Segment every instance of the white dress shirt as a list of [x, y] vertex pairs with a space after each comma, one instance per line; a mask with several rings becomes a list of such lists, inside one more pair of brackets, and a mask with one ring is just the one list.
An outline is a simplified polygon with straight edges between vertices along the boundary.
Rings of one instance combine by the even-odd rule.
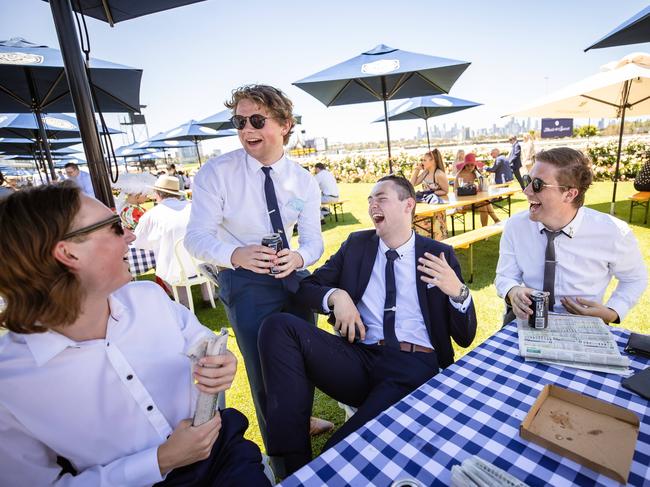
[[79, 174], [76, 176], [71, 178], [84, 194], [93, 198], [95, 198], [94, 189], [93, 191], [92, 181], [89, 173], [84, 171], [79, 170]]
[[177, 241], [184, 239], [190, 217], [191, 205], [189, 201], [172, 198], [165, 198], [153, 208], [145, 212], [140, 219], [135, 231], [136, 239], [133, 243], [134, 247], [153, 251], [156, 259], [156, 275], [172, 285], [181, 279], [181, 264], [185, 272], [185, 277], [190, 277], [196, 275], [196, 268], [182, 241], [177, 248], [178, 260], [175, 254], [174, 247]]
[[[261, 243], [262, 238], [273, 231], [268, 212], [264, 189], [265, 174], [262, 170], [263, 165], [246, 153], [242, 148], [207, 161], [194, 177], [192, 211], [185, 241], [187, 249], [198, 259], [221, 266], [232, 268], [231, 257], [236, 248]], [[299, 165], [284, 156], [272, 165], [271, 175], [287, 240], [290, 241], [294, 226], [297, 221], [299, 234], [299, 246], [296, 250], [302, 256], [305, 268], [317, 261], [324, 250], [320, 224], [320, 198], [318, 185], [310, 173]]]
[[[18, 334], [10, 332], [0, 338], [0, 483], [9, 486], [65, 485], [70, 486], [140, 486], [151, 485], [162, 480], [157, 459], [157, 450], [181, 420], [191, 417], [197, 393], [192, 381], [190, 360], [184, 355], [197, 341], [213, 332], [201, 325], [188, 309], [171, 301], [160, 287], [148, 281], [129, 283], [109, 297], [110, 313], [107, 325], [106, 338], [77, 342], [53, 331], [37, 334]], [[68, 475], [56, 482], [61, 469], [56, 463], [57, 454], [67, 458], [79, 473], [75, 478]]]
[[[396, 298], [395, 333], [398, 341], [411, 343], [433, 348], [426, 327], [418, 299], [415, 260], [415, 233], [413, 232], [410, 239], [403, 245], [395, 249], [399, 256], [394, 263], [395, 280], [397, 293]], [[362, 297], [357, 306], [362, 322], [366, 325], [366, 336], [363, 343], [373, 344], [384, 338], [383, 329], [383, 320], [386, 295], [385, 272], [387, 259], [385, 254], [390, 248], [379, 238], [379, 248], [376, 256], [368, 285]], [[450, 303], [458, 310], [465, 313], [471, 302], [471, 293], [463, 303], [456, 303], [450, 299]], [[326, 313], [330, 311], [327, 303], [328, 297], [337, 289], [332, 289], [325, 295], [323, 302], [323, 308]]]
[[[560, 301], [561, 297], [579, 297], [602, 303], [605, 291], [612, 277], [617, 277], [618, 285], [605, 305], [617, 312], [621, 321], [638, 300], [647, 286], [647, 271], [634, 234], [626, 223], [609, 215], [589, 208], [581, 207], [574, 218], [554, 240], [556, 257], [555, 282], [555, 311], [565, 311]], [[501, 238], [499, 260], [497, 266], [495, 283], [498, 295], [504, 298], [512, 287], [520, 285], [539, 290], [543, 290], [544, 260], [547, 240], [542, 223], [530, 221], [528, 210], [515, 215], [508, 220]]]
[[337, 184], [334, 176], [329, 170], [322, 169], [316, 174], [314, 176], [320, 188], [322, 195], [326, 197], [328, 196], [338, 198], [339, 194]]

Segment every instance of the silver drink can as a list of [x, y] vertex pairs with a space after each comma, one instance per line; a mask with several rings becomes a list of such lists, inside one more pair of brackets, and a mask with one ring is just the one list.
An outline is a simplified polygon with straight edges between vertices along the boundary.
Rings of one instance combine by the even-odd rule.
[[548, 327], [549, 297], [550, 293], [542, 291], [533, 291], [530, 296], [532, 303], [530, 307], [533, 312], [528, 318], [528, 322], [529, 326], [538, 329], [544, 329]]
[[[264, 236], [261, 241], [261, 245], [268, 247], [274, 250], [277, 254], [283, 247], [282, 239], [279, 233], [273, 233]], [[270, 268], [270, 274], [277, 274], [280, 272], [275, 268]]]
[[390, 484], [390, 487], [424, 487], [422, 483], [416, 479], [412, 478], [404, 478], [397, 480]]

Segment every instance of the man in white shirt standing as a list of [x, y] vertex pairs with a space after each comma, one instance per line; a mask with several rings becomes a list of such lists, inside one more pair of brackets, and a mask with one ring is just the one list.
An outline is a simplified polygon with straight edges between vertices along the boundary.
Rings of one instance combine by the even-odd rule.
[[[233, 111], [232, 120], [243, 148], [206, 161], [194, 179], [192, 212], [185, 240], [188, 251], [202, 261], [218, 266], [219, 291], [244, 359], [262, 436], [266, 439], [266, 425], [263, 408], [264, 390], [257, 346], [259, 328], [263, 319], [273, 313], [288, 310], [307, 318], [312, 314], [306, 309], [300, 309], [293, 297], [300, 279], [308, 274], [305, 269], [319, 259], [323, 251], [319, 212], [320, 200], [319, 188], [312, 175], [285, 155], [284, 146], [288, 141], [295, 123], [292, 115], [293, 103], [278, 89], [265, 85], [251, 85], [237, 88], [225, 105]], [[279, 251], [261, 245], [263, 237], [273, 233], [279, 234], [283, 248]], [[299, 230], [298, 248], [289, 248], [289, 241], [296, 222]]]
[[[498, 295], [504, 298], [514, 314], [507, 313], [504, 324], [517, 317], [523, 319], [532, 313], [530, 295], [533, 290], [549, 291], [549, 310], [600, 317], [605, 323], [621, 322], [643, 293], [647, 285], [647, 271], [634, 234], [626, 223], [609, 215], [583, 206], [586, 192], [592, 182], [591, 162], [582, 152], [568, 148], [554, 148], [537, 154], [535, 163], [525, 179], [525, 193], [529, 203], [529, 210], [514, 215], [507, 222], [501, 240], [495, 283]], [[619, 283], [607, 302], [603, 305], [603, 297], [612, 277]]]
[[[182, 241], [185, 236], [190, 217], [191, 203], [187, 200], [181, 199], [185, 194], [180, 187], [180, 181], [176, 176], [162, 175], [156, 181], [153, 187], [156, 206], [143, 214], [135, 230], [136, 239], [132, 246], [153, 251], [156, 259], [156, 276], [161, 279], [167, 288], [181, 280], [181, 265], [188, 277], [195, 275], [195, 266]], [[192, 296], [187, 296], [185, 288], [180, 288], [179, 293], [179, 301], [187, 307]], [[204, 289], [204, 297], [208, 299]]]
[[281, 476], [291, 474], [310, 460], [309, 415], [315, 386], [337, 401], [359, 409], [326, 443], [325, 448], [329, 448], [452, 363], [454, 356], [451, 340], [466, 348], [472, 343], [476, 330], [476, 316], [469, 289], [462, 281], [460, 266], [451, 247], [416, 234], [411, 228], [416, 202], [414, 188], [406, 178], [391, 175], [381, 178], [368, 197], [368, 211], [376, 229], [352, 233], [337, 252], [321, 267], [301, 282], [298, 297], [313, 309], [323, 313], [330, 313], [331, 322], [342, 337], [310, 326], [298, 317], [285, 313], [275, 314], [265, 320], [260, 331], [259, 345], [267, 397], [268, 454], [284, 458], [285, 471], [275, 473]]
[[262, 470], [260, 448], [243, 438], [248, 423], [244, 416], [233, 408], [218, 412], [213, 419], [195, 428], [191, 419], [198, 391], [212, 394], [230, 388], [238, 365], [233, 354], [203, 358], [194, 368], [186, 354], [199, 341], [212, 334], [185, 308], [171, 301], [157, 285], [146, 281], [132, 283], [125, 255], [134, 235], [121, 226], [120, 217], [96, 200], [83, 195], [77, 187], [65, 183], [21, 191], [0, 202], [0, 252], [3, 256], [3, 270], [0, 274], [0, 293], [7, 305], [0, 313], [0, 325], [10, 331], [0, 338], [0, 485], [132, 486], [231, 485], [269, 485]]
[[71, 162], [64, 165], [64, 170], [68, 179], [72, 180], [82, 191], [84, 193], [89, 196], [94, 198], [95, 196], [92, 184], [92, 181], [89, 173], [80, 170], [77, 164]]

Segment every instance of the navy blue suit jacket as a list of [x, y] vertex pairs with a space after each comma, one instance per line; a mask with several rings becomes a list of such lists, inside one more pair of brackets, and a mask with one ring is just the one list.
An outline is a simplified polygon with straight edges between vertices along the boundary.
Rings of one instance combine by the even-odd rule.
[[[326, 263], [311, 275], [302, 280], [297, 295], [298, 299], [320, 313], [324, 313], [322, 306], [323, 298], [330, 289], [339, 288], [348, 292], [355, 304], [361, 300], [370, 279], [379, 245], [379, 239], [374, 229], [351, 233], [336, 253], [330, 257]], [[420, 279], [421, 273], [416, 270], [418, 300], [431, 342], [436, 351], [440, 367], [445, 368], [453, 363], [454, 355], [451, 338], [460, 346], [467, 347], [472, 343], [476, 332], [476, 316], [473, 302], [464, 314], [452, 307], [448, 297], [436, 287], [427, 288], [427, 284]], [[462, 281], [460, 266], [451, 246], [415, 234], [415, 259], [414, 266], [418, 265], [417, 259], [427, 252], [437, 255], [444, 251], [446, 260]]]
[[515, 171], [522, 167], [521, 154], [521, 150], [520, 145], [518, 141], [513, 144], [509, 160], [512, 170]]
[[514, 180], [512, 170], [508, 161], [505, 156], [500, 155], [496, 158], [493, 166], [485, 168], [485, 171], [495, 173], [495, 183], [500, 184]]

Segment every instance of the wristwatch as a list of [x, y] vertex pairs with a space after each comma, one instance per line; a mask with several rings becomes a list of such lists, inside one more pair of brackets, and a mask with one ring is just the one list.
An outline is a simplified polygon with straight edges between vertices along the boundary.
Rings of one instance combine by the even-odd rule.
[[462, 284], [460, 292], [461, 293], [457, 296], [450, 296], [450, 298], [453, 302], [458, 303], [462, 303], [466, 300], [470, 293], [470, 291], [467, 285], [463, 284]]

